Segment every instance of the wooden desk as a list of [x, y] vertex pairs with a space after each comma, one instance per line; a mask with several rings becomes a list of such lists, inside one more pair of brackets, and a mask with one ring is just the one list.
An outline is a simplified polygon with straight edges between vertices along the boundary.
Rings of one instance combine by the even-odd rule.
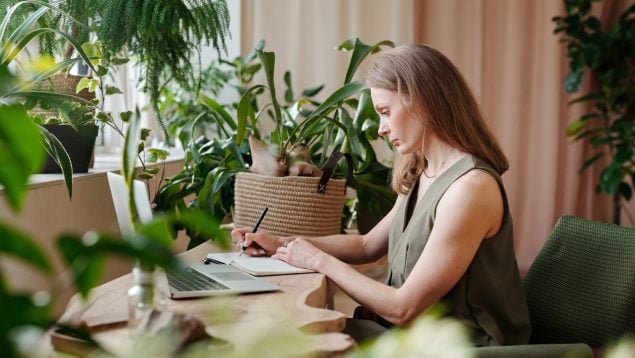
[[[308, 338], [307, 343], [296, 348], [298, 354], [314, 351], [335, 354], [344, 352], [352, 347], [354, 343], [347, 334], [340, 333], [345, 325], [346, 318], [344, 314], [326, 308], [329, 301], [328, 279], [321, 273], [312, 274], [269, 276], [263, 278], [279, 285], [283, 289], [277, 292], [253, 294], [225, 297], [188, 299], [184, 300], [167, 300], [167, 310], [190, 314], [200, 319], [205, 323], [207, 332], [211, 335], [232, 342], [237, 353], [242, 347], [248, 347], [263, 339], [264, 334], [286, 330], [297, 337]], [[132, 275], [128, 274], [93, 289], [90, 299], [85, 303], [76, 295], [71, 301], [61, 319], [64, 322], [84, 322], [95, 331], [94, 338], [108, 350], [114, 353], [124, 353], [129, 350], [132, 343], [128, 330], [123, 322], [127, 321], [127, 291], [132, 285]], [[208, 252], [219, 251], [211, 244], [205, 243], [180, 255], [187, 263], [198, 263]], [[224, 323], [218, 314], [213, 314], [214, 310], [234, 316]]]

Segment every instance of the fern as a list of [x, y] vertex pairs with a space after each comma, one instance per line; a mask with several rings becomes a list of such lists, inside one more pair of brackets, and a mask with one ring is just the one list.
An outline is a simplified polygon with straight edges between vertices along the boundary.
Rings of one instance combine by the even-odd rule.
[[[229, 34], [229, 14], [225, 0], [47, 0], [72, 16], [76, 21], [72, 22], [68, 18], [54, 14], [42, 17], [42, 21], [47, 21], [46, 27], [57, 28], [71, 34], [82, 42], [88, 39], [89, 32], [96, 32], [104, 46], [104, 50], [116, 53], [127, 50], [140, 61], [145, 90], [150, 94], [152, 106], [158, 114], [158, 105], [162, 78], [172, 79], [187, 90], [196, 91], [200, 88], [200, 76], [197, 76], [192, 65], [192, 59], [200, 58], [199, 48], [201, 44], [210, 45], [218, 52], [226, 51], [225, 39]], [[41, 52], [52, 54], [56, 51], [55, 37], [41, 37]], [[20, 0], [0, 0], [0, 17], [4, 15], [6, 8]], [[57, 48], [57, 52], [67, 58], [71, 56], [70, 49]], [[165, 123], [160, 119], [160, 123], [167, 136]], [[27, 15], [30, 10], [25, 6], [22, 16]]]
[[[211, 46], [218, 51], [226, 51], [225, 37], [228, 36], [229, 14], [225, 0], [103, 0], [102, 16], [98, 34], [106, 49], [117, 52], [127, 47], [130, 52], [137, 55], [143, 65], [144, 87], [150, 95], [153, 108], [158, 112], [158, 104], [161, 86], [160, 78], [171, 78], [187, 89], [197, 89], [198, 85], [191, 60], [197, 53], [201, 43]], [[165, 123], [160, 121], [165, 132]]]

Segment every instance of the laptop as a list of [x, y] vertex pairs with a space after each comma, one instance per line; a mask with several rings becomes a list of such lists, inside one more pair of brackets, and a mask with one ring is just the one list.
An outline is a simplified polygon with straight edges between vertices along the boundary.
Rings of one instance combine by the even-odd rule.
[[[217, 262], [211, 262], [207, 260], [208, 264], [202, 264], [186, 265], [184, 271], [172, 271], [166, 272], [171, 298], [175, 299], [232, 294], [263, 292], [281, 290], [279, 286], [248, 274], [232, 266]], [[123, 235], [132, 235], [134, 231], [128, 209], [128, 192], [125, 180], [121, 175], [108, 172], [107, 177], [120, 230]], [[140, 222], [150, 222], [153, 216], [146, 186], [144, 182], [135, 179], [134, 184], [134, 197]]]

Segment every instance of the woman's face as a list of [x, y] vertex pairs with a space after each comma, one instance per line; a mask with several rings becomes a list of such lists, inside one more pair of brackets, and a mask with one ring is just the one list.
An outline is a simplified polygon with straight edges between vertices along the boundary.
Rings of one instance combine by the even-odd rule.
[[415, 152], [421, 149], [424, 133], [424, 126], [422, 121], [414, 117], [403, 103], [397, 92], [379, 88], [371, 88], [371, 95], [376, 111], [380, 117], [380, 124], [378, 134], [388, 138], [393, 147], [397, 149], [402, 154], [407, 154]]

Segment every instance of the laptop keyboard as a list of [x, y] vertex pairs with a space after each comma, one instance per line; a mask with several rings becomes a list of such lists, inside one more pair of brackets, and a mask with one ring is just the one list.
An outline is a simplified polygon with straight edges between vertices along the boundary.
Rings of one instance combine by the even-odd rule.
[[189, 291], [225, 290], [230, 289], [217, 281], [205, 275], [190, 267], [185, 267], [184, 271], [167, 271], [166, 274], [170, 286], [176, 290], [184, 292]]

